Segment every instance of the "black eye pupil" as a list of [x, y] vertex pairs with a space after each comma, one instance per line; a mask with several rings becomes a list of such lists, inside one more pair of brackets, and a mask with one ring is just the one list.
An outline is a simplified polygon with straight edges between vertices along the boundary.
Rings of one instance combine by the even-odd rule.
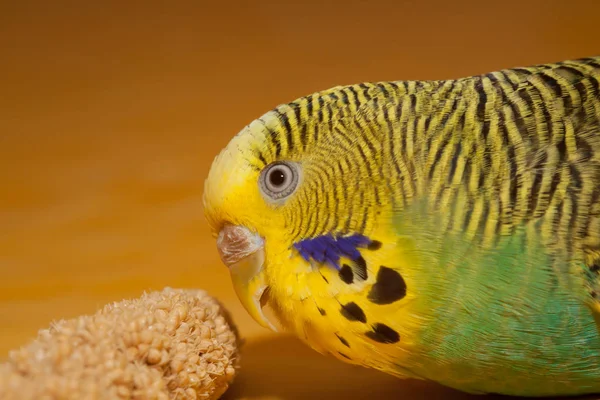
[[274, 186], [280, 186], [284, 184], [285, 180], [285, 175], [283, 171], [281, 170], [275, 170], [269, 175], [269, 179], [270, 183]]

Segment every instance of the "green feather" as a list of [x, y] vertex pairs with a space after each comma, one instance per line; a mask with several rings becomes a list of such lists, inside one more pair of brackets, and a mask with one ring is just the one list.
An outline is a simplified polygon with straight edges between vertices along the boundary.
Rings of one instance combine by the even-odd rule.
[[410, 240], [419, 260], [420, 302], [415, 311], [427, 320], [420, 334], [420, 352], [405, 362], [415, 374], [467, 392], [478, 393], [499, 393], [526, 396], [565, 395], [600, 391], [600, 337], [590, 309], [586, 306], [581, 278], [556, 256], [552, 257], [542, 245], [535, 223], [521, 226], [510, 236], [501, 237], [495, 245], [486, 249], [457, 229], [450, 232], [444, 231], [439, 224], [440, 215], [431, 211], [424, 202], [416, 202], [398, 215], [398, 231], [401, 237]]

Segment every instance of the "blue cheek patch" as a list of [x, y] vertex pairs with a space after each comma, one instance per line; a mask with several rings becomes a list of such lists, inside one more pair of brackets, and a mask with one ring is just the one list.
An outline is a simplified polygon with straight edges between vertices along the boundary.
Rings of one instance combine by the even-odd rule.
[[338, 270], [340, 269], [339, 261], [342, 256], [353, 261], [358, 261], [361, 257], [358, 248], [367, 248], [375, 242], [363, 235], [355, 234], [357, 235], [335, 237], [331, 235], [325, 235], [314, 238], [302, 240], [293, 244], [294, 247], [306, 261], [314, 260], [320, 263], [329, 263]]

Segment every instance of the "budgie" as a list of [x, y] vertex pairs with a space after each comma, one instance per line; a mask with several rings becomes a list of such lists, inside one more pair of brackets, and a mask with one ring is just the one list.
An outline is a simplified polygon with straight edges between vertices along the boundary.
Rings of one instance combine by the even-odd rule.
[[[245, 126], [214, 159], [204, 185], [203, 208], [222, 261], [229, 268], [236, 293], [249, 314], [263, 326], [294, 334], [313, 349], [348, 363], [375, 369], [402, 378], [429, 380], [468, 393], [538, 397], [600, 393], [600, 88], [600, 56], [580, 59], [503, 70], [451, 80], [393, 81], [336, 86], [278, 106]], [[263, 311], [267, 304], [272, 311], [270, 317]]]

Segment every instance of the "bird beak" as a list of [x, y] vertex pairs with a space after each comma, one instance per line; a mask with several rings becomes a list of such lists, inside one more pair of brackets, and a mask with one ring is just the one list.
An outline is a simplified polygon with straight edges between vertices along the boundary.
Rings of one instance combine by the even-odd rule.
[[225, 225], [219, 233], [217, 240], [217, 246], [223, 263], [229, 268], [234, 288], [239, 299], [246, 310], [255, 321], [265, 328], [277, 331], [275, 325], [270, 322], [263, 312], [261, 300], [268, 286], [266, 283], [263, 268], [265, 259], [264, 248], [264, 240], [258, 235], [241, 226]]

